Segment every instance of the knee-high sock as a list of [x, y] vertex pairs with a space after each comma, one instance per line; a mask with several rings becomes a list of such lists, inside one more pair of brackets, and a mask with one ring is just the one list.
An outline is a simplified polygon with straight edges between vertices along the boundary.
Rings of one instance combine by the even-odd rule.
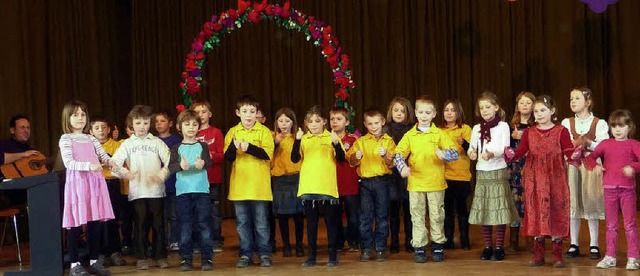
[[496, 228], [496, 247], [503, 247], [504, 243], [505, 232], [506, 230], [506, 225], [497, 225]]
[[571, 244], [579, 245], [578, 241], [581, 223], [581, 219], [576, 219], [572, 218], [571, 220], [570, 227], [570, 234]]
[[599, 221], [598, 219], [594, 219], [592, 220], [588, 220], [590, 236], [590, 246], [598, 246], [599, 226]]
[[483, 236], [485, 244], [485, 247], [492, 247], [492, 235], [493, 229], [492, 225], [483, 225]]

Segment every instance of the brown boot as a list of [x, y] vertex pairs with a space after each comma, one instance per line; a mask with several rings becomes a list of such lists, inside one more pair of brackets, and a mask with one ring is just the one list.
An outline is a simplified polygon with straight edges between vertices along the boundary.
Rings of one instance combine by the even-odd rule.
[[518, 227], [510, 227], [510, 238], [509, 251], [511, 252], [515, 252], [519, 251], [519, 233], [520, 228]]
[[565, 266], [563, 258], [562, 247], [562, 239], [552, 240], [552, 247], [553, 245], [552, 254], [552, 258], [553, 264], [555, 268], [561, 268]]
[[531, 260], [528, 264], [530, 267], [544, 265], [545, 261], [544, 259], [545, 251], [544, 238], [534, 238], [533, 245], [533, 254]]

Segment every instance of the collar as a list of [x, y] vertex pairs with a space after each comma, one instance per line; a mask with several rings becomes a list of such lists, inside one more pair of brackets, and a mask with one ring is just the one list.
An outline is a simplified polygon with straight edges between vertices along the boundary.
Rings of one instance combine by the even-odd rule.
[[145, 136], [146, 137], [140, 138], [136, 135], [131, 136], [132, 139], [135, 140], [145, 140], [150, 139], [154, 137], [154, 135], [150, 133], [149, 133]]
[[322, 133], [318, 135], [312, 134], [309, 131], [302, 137], [308, 139], [317, 138], [315, 137], [319, 138], [330, 137], [331, 135], [331, 133], [327, 130], [325, 129]]
[[579, 118], [576, 113], [574, 116], [575, 116], [575, 120], [581, 122], [583, 122], [591, 120], [595, 117], [594, 116], [592, 112], [590, 112], [588, 117], [584, 118]]

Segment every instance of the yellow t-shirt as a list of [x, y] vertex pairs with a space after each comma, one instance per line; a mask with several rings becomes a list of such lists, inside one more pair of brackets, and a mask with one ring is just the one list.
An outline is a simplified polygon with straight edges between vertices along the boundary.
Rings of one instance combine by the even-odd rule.
[[[121, 141], [116, 141], [110, 138], [104, 143], [102, 144], [101, 145], [104, 150], [109, 156], [113, 156], [121, 144]], [[114, 179], [117, 177], [114, 177], [111, 173], [110, 169], [106, 168], [103, 168], [103, 173], [106, 179]]]
[[448, 188], [444, 178], [444, 162], [438, 158], [434, 151], [437, 149], [447, 149], [457, 147], [451, 139], [446, 133], [432, 124], [426, 132], [419, 131], [416, 125], [406, 133], [396, 147], [396, 153], [402, 155], [405, 159], [408, 156], [407, 164], [409, 165], [411, 173], [408, 179], [408, 190], [415, 192], [424, 192], [441, 191]]
[[[332, 142], [331, 135], [326, 129], [321, 135], [314, 135], [310, 133], [305, 134], [301, 139], [301, 144], [300, 148], [301, 156], [301, 165], [299, 187], [297, 197], [307, 194], [315, 194], [331, 196], [335, 198], [339, 198], [337, 183], [335, 152]], [[341, 141], [340, 146], [344, 149]]]
[[[374, 136], [370, 134], [366, 134], [358, 139], [350, 148], [347, 154], [348, 160], [353, 161], [350, 163], [355, 164], [359, 163], [356, 168], [358, 175], [363, 178], [368, 178], [390, 174], [393, 173], [392, 172], [385, 162], [385, 157], [381, 156], [378, 151], [380, 146], [384, 147], [387, 151], [387, 154], [393, 154], [396, 147], [395, 143], [389, 135], [385, 134], [378, 139]], [[362, 159], [358, 161], [355, 157], [355, 155], [358, 150], [362, 151], [363, 155]]]
[[291, 153], [295, 139], [294, 134], [287, 134], [275, 149], [273, 160], [271, 163], [271, 176], [278, 176], [289, 175], [299, 173], [301, 165], [301, 162], [293, 163], [291, 160]]
[[[241, 149], [237, 149], [236, 154], [236, 160], [232, 162], [231, 169], [229, 192], [228, 199], [233, 201], [248, 200], [255, 200], [272, 201], [270, 173], [270, 160], [262, 160], [252, 155], [245, 153]], [[274, 141], [271, 131], [266, 127], [257, 121], [254, 126], [249, 129], [245, 129], [241, 123], [231, 128], [225, 136], [224, 150], [225, 152], [235, 137], [237, 141], [245, 141], [264, 150], [267, 154], [269, 159], [273, 159], [274, 147]]]
[[461, 145], [457, 143], [457, 138], [462, 137], [468, 143], [470, 142], [472, 130], [469, 125], [463, 124], [462, 127], [455, 126], [452, 128], [443, 128], [442, 130], [449, 135], [450, 138], [454, 141], [455, 147], [459, 155], [459, 159], [455, 161], [445, 163], [445, 180], [470, 181], [472, 177], [470, 169], [470, 160], [466, 152]]

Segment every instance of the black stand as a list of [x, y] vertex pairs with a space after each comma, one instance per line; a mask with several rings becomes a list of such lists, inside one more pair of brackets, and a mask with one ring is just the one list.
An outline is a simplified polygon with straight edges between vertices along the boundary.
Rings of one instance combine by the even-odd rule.
[[28, 198], [27, 205], [28, 211], [31, 265], [31, 270], [6, 272], [3, 275], [62, 275], [63, 273], [61, 230], [62, 228], [61, 220], [59, 186], [58, 176], [54, 173], [47, 174], [8, 181], [0, 183], [0, 189], [26, 189]]

